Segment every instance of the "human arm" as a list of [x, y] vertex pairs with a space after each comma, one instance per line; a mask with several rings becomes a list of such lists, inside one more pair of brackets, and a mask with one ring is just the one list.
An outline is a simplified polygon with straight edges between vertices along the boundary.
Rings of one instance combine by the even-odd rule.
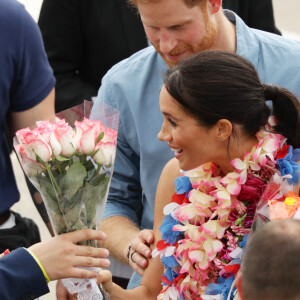
[[[91, 97], [97, 95], [97, 88], [89, 82], [83, 80], [81, 75], [82, 63], [84, 63], [84, 56], [87, 55], [85, 48], [89, 43], [84, 36], [84, 32], [82, 22], [86, 22], [82, 18], [81, 1], [77, 0], [44, 0], [42, 5], [38, 23], [41, 30], [46, 50], [51, 67], [52, 66], [57, 81], [56, 90], [56, 111], [58, 112], [81, 103], [84, 100], [91, 100]], [[97, 39], [97, 35], [92, 38]], [[101, 79], [99, 77], [99, 85]]]
[[9, 127], [11, 132], [15, 132], [20, 129], [34, 125], [36, 121], [43, 120], [50, 120], [54, 121], [55, 119], [54, 103], [55, 99], [55, 92], [54, 87], [49, 94], [40, 102], [36, 105], [26, 110], [20, 111], [14, 111], [10, 112], [9, 117], [10, 126]]
[[[75, 266], [89, 266], [106, 267], [108, 262], [106, 259], [99, 259], [96, 257], [108, 257], [108, 251], [104, 249], [75, 245], [79, 242], [89, 239], [95, 239], [99, 240], [106, 237], [102, 232], [93, 230], [83, 230], [61, 235], [44, 242], [36, 244], [28, 248], [37, 258], [43, 267], [46, 273], [51, 280], [70, 277], [91, 278], [96, 276], [95, 272], [75, 268]], [[49, 292], [44, 274], [33, 256], [22, 247], [0, 258], [0, 298], [4, 300], [22, 299], [27, 296], [31, 299], [38, 297]]]
[[[125, 217], [121, 216], [114, 216], [101, 221], [100, 229], [105, 232], [112, 237], [122, 237], [122, 239], [109, 238], [101, 244], [104, 248], [111, 249], [111, 255], [119, 259], [123, 263], [128, 264], [139, 274], [143, 277], [144, 271], [148, 264], [148, 260], [146, 258], [151, 258], [151, 251], [149, 246], [153, 241], [154, 238], [152, 230], [144, 230], [140, 231], [136, 224], [129, 219]], [[134, 261], [130, 258], [134, 256]], [[134, 251], [138, 252], [133, 254]]]
[[[53, 88], [49, 94], [39, 103], [35, 106], [27, 110], [18, 112], [10, 112], [8, 117], [9, 123], [9, 129], [12, 137], [17, 130], [33, 125], [36, 121], [43, 120], [50, 120], [54, 121], [55, 118], [54, 105], [55, 92]], [[27, 185], [34, 203], [39, 213], [49, 230], [51, 235], [54, 236], [54, 234], [46, 209], [45, 205], [42, 199], [40, 194], [26, 176]]]
[[[104, 246], [108, 248], [112, 256], [122, 262], [127, 264], [128, 260], [127, 256], [129, 244], [132, 243], [132, 247], [131, 252], [138, 250], [137, 240], [140, 230], [139, 226], [141, 213], [143, 209], [142, 194], [140, 179], [140, 157], [136, 145], [132, 145], [132, 141], [137, 144], [137, 139], [132, 137], [128, 137], [128, 135], [135, 135], [135, 130], [133, 126], [130, 132], [124, 128], [123, 124], [128, 125], [131, 121], [129, 117], [119, 107], [114, 101], [117, 88], [112, 88], [107, 76], [103, 80], [98, 96], [92, 111], [91, 118], [103, 120], [98, 114], [103, 110], [101, 105], [107, 103], [120, 111], [120, 119], [118, 131], [118, 138], [115, 165], [105, 210], [104, 217], [100, 224], [100, 229], [107, 233], [107, 239]], [[150, 243], [154, 240], [150, 231], [141, 231], [142, 239]], [[147, 264], [146, 259], [138, 256], [138, 254], [134, 254], [136, 261]], [[144, 247], [141, 243], [141, 248], [150, 253], [149, 246]], [[133, 265], [132, 261], [129, 262], [132, 267], [139, 272], [138, 267]]]
[[22, 6], [17, 17], [10, 16], [13, 23], [18, 29], [17, 33], [13, 34], [14, 38], [13, 52], [11, 53], [14, 73], [11, 76], [9, 100], [9, 108], [6, 116], [7, 122], [8, 134], [12, 145], [12, 138], [14, 137], [16, 130], [34, 125], [37, 120], [46, 119], [54, 119], [54, 91], [55, 81], [52, 70], [48, 62], [46, 54], [43, 46], [41, 34], [36, 23]]
[[[103, 271], [99, 272], [97, 279], [104, 284], [105, 290], [110, 293], [110, 300], [129, 299], [135, 300], [136, 299], [156, 299], [161, 289], [161, 279], [163, 272], [163, 265], [161, 264], [159, 256], [149, 259], [149, 265], [145, 271], [142, 281], [141, 286], [138, 287], [132, 290], [124, 290], [115, 284], [111, 282], [111, 274], [107, 271]], [[161, 239], [159, 228], [164, 218], [163, 211], [164, 206], [171, 202], [171, 198], [175, 191], [174, 185], [174, 181], [180, 174], [177, 160], [173, 159], [167, 163], [167, 164], [163, 170], [158, 185], [156, 195], [155, 204], [154, 227], [154, 234], [155, 238], [154, 242], [151, 246], [152, 251], [156, 247], [155, 243]]]
[[80, 269], [76, 266], [89, 267], [108, 267], [110, 262], [106, 259], [98, 259], [107, 257], [109, 254], [108, 250], [101, 248], [96, 248], [88, 246], [77, 245], [77, 243], [88, 240], [96, 240], [101, 241], [107, 236], [100, 231], [89, 229], [84, 229], [78, 231], [62, 234], [54, 237], [44, 242], [36, 244], [28, 248], [31, 251], [35, 254], [51, 280], [55, 280], [65, 278], [93, 278], [97, 276], [94, 271]]

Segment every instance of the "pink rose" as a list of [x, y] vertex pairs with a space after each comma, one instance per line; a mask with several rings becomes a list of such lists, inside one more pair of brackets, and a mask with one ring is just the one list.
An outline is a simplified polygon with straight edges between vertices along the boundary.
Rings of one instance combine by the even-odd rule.
[[37, 127], [32, 130], [33, 132], [37, 133], [42, 136], [45, 140], [45, 141], [49, 142], [49, 139], [51, 135], [52, 134], [54, 129], [53, 124], [48, 121], [36, 121]]
[[110, 128], [109, 127], [106, 131], [105, 129], [105, 134], [102, 140], [102, 142], [107, 143], [105, 142], [110, 142], [116, 144], [117, 140], [117, 131], [114, 130]]
[[[69, 126], [65, 121], [66, 120], [60, 120], [54, 124], [54, 136], [57, 140], [59, 143], [61, 147], [61, 155], [67, 157], [69, 157], [73, 155], [76, 151], [78, 143], [75, 132], [72, 127]], [[52, 142], [54, 143], [54, 137]]]
[[77, 150], [82, 153], [86, 154], [90, 154], [94, 152], [96, 146], [97, 140], [100, 134], [105, 131], [105, 126], [100, 123], [102, 122], [98, 121], [95, 121], [84, 118], [85, 119], [81, 122], [75, 121], [76, 133], [76, 138], [78, 141], [78, 145]]
[[38, 174], [42, 172], [45, 168], [42, 164], [35, 161], [27, 157], [26, 151], [24, 146], [19, 144], [20, 145], [16, 145], [15, 148], [18, 154], [20, 155], [21, 159], [22, 166], [24, 170], [28, 177], [36, 176]]
[[30, 128], [28, 126], [27, 128], [21, 129], [16, 132], [16, 136], [19, 143], [23, 143], [24, 139], [24, 136], [31, 132]]
[[50, 160], [52, 155], [52, 150], [50, 146], [41, 135], [36, 132], [32, 131], [31, 132], [29, 128], [25, 128], [16, 132], [16, 135], [18, 140], [20, 144], [24, 146], [24, 148], [22, 148], [23, 152], [19, 154], [24, 155], [25, 151], [26, 153], [26, 157], [27, 157], [32, 160], [37, 161], [38, 157], [43, 161], [46, 162]]
[[37, 126], [39, 127], [37, 127], [32, 131], [37, 132], [51, 145], [52, 150], [55, 157], [59, 156], [61, 153], [62, 149], [61, 145], [55, 135], [54, 129], [55, 131], [55, 125], [51, 123], [48, 121], [40, 121], [36, 122]]
[[111, 142], [104, 143], [100, 141], [96, 146], [95, 150], [98, 150], [94, 156], [93, 159], [94, 159], [96, 163], [104, 165], [108, 167], [109, 166], [113, 163], [114, 159], [115, 159], [116, 147], [115, 143], [109, 143]]

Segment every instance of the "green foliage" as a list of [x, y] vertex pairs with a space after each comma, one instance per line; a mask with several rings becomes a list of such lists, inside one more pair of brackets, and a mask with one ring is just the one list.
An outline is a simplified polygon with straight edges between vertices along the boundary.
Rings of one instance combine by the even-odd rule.
[[[97, 209], [106, 198], [106, 196], [110, 180], [110, 170], [101, 165], [97, 165], [91, 158], [84, 155], [77, 155], [67, 159], [61, 157], [57, 157], [48, 163], [44, 163], [46, 170], [37, 176], [37, 179], [43, 199], [46, 203], [47, 208], [52, 220], [53, 225], [57, 234], [88, 228], [96, 229], [96, 217]], [[91, 240], [86, 243], [91, 245]]]

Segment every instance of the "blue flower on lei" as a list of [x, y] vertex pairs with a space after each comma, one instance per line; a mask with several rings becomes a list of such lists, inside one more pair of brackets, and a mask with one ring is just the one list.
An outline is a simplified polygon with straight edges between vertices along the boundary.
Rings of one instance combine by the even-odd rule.
[[175, 186], [175, 187], [177, 194], [184, 194], [185, 192], [187, 195], [192, 188], [192, 185], [190, 181], [189, 177], [185, 176], [180, 176], [176, 178], [174, 182]]
[[[163, 276], [165, 276], [170, 283], [172, 283], [175, 278], [178, 277], [178, 274], [175, 272], [171, 270], [173, 269], [168, 267]], [[161, 283], [164, 285], [170, 285], [164, 282]], [[177, 263], [176, 266], [178, 265], [180, 265], [176, 262]]]
[[171, 215], [166, 215], [168, 216], [165, 216], [163, 221], [159, 229], [162, 235], [162, 239], [165, 240], [172, 245], [176, 242], [178, 238], [182, 233], [179, 231], [173, 231], [172, 229], [174, 225], [181, 224], [181, 223], [174, 219]]
[[165, 267], [173, 269], [171, 268], [178, 266], [179, 264], [173, 255], [169, 256], [163, 256], [161, 259], [161, 261]]
[[248, 235], [244, 235], [243, 238], [243, 240], [239, 242], [238, 241], [239, 246], [243, 249], [245, 248], [248, 240]]
[[300, 167], [297, 162], [300, 158], [300, 149], [295, 149], [294, 151], [292, 146], [290, 146], [288, 150], [288, 154], [283, 158], [279, 159], [277, 159], [277, 161], [279, 165], [279, 169], [282, 176], [289, 175], [293, 176], [291, 177], [293, 178], [287, 178], [288, 182], [291, 184], [297, 184], [299, 181], [299, 176], [298, 172], [300, 172]]
[[[222, 294], [224, 297], [224, 299], [228, 299], [227, 298], [233, 282], [234, 280], [234, 275], [232, 275], [226, 279], [222, 277], [219, 277], [217, 281], [219, 282], [210, 284], [206, 287], [205, 293], [208, 295], [218, 295]], [[229, 299], [233, 299], [233, 295], [232, 297]]]

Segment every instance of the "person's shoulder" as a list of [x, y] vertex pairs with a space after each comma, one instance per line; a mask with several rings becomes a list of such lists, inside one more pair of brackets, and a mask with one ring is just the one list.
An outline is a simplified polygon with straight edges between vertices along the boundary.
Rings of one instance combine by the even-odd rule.
[[173, 159], [169, 160], [163, 169], [162, 173], [161, 174], [161, 178], [165, 180], [171, 181], [173, 183], [176, 178], [181, 175], [181, 174], [178, 161], [176, 158], [171, 158]]
[[3, 14], [8, 12], [13, 13], [17, 13], [23, 10], [24, 10], [24, 5], [19, 2], [20, 1], [14, 0], [0, 0], [1, 9], [1, 13]]
[[236, 25], [236, 32], [238, 43], [238, 47], [241, 48], [251, 49], [251, 48], [255, 49], [259, 48], [260, 51], [269, 52], [273, 54], [278, 54], [279, 56], [285, 53], [293, 53], [297, 52], [300, 53], [300, 41], [291, 39], [272, 33], [261, 30], [248, 27], [239, 16], [230, 11], [226, 11], [227, 18], [233, 22], [235, 19]]
[[256, 36], [260, 43], [266, 46], [278, 49], [281, 49], [285, 51], [297, 52], [300, 53], [300, 41], [298, 40], [293, 39], [281, 36], [271, 33], [256, 29], [251, 28], [252, 33]]
[[138, 71], [143, 72], [143, 71], [156, 66], [157, 65], [153, 63], [159, 59], [159, 55], [153, 46], [149, 46], [149, 47], [143, 49], [130, 56], [129, 58], [123, 60], [115, 65], [107, 72], [106, 76], [109, 77], [121, 75], [124, 75], [128, 73], [134, 73]]
[[19, 18], [23, 16], [28, 14], [23, 4], [15, 0], [0, 0], [0, 7], [1, 5], [0, 14], [1, 18], [0, 19], [4, 24], [5, 21], [5, 24], [13, 23], [19, 20]]
[[3, 39], [8, 35], [10, 42], [11, 41], [20, 39], [24, 34], [24, 32], [28, 30], [31, 32], [35, 29], [35, 22], [25, 8], [23, 4], [15, 0], [0, 0], [0, 28], [1, 32], [4, 31], [8, 34], [7, 35], [1, 34]]

